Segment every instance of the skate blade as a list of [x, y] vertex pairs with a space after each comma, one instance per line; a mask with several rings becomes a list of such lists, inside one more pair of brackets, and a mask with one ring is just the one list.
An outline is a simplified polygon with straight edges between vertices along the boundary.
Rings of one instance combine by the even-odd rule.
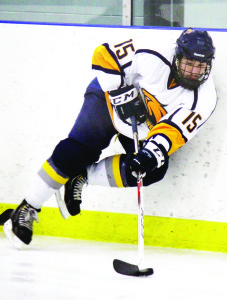
[[55, 194], [58, 206], [61, 214], [64, 219], [65, 219], [69, 218], [70, 215], [64, 201], [61, 196], [60, 191], [59, 189]]
[[20, 250], [26, 247], [27, 245], [24, 243], [13, 233], [12, 228], [12, 222], [10, 218], [9, 220], [4, 223], [3, 228], [4, 232], [6, 236], [14, 247]]

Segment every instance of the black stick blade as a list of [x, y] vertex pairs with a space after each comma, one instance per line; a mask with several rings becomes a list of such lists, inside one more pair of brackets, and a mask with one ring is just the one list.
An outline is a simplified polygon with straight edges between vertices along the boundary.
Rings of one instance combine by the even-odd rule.
[[13, 210], [14, 209], [9, 209], [5, 210], [1, 215], [0, 213], [0, 225], [3, 225], [10, 217]]
[[154, 272], [152, 268], [148, 268], [141, 270], [140, 270], [138, 266], [116, 259], [114, 259], [113, 264], [114, 270], [118, 273], [123, 275], [139, 277], [146, 277], [152, 275]]

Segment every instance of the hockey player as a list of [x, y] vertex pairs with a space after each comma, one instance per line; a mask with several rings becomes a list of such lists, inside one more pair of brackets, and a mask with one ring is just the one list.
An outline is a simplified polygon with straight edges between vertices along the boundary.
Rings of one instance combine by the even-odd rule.
[[[96, 77], [89, 85], [85, 93], [84, 103], [73, 127], [67, 138], [59, 142], [50, 158], [44, 163], [27, 192], [23, 201], [12, 213], [10, 218], [4, 225], [4, 230], [9, 238], [28, 244], [32, 241], [33, 221], [38, 219], [37, 214], [46, 200], [64, 185], [65, 189], [64, 201], [70, 215], [75, 215], [80, 212], [81, 194], [84, 183], [114, 187], [131, 187], [136, 186], [136, 173], [142, 170], [144, 186], [147, 186], [162, 179], [167, 171], [169, 156], [193, 138], [203, 126], [215, 109], [217, 100], [214, 83], [210, 74], [215, 51], [212, 39], [207, 32], [188, 28], [182, 32], [176, 43], [160, 43], [154, 41], [145, 46], [136, 45], [132, 39], [113, 44], [107, 43], [101, 45], [95, 49], [92, 60], [92, 67], [96, 72]], [[115, 133], [126, 152], [120, 155], [114, 155], [98, 161], [102, 150], [107, 147]], [[134, 154], [134, 145], [130, 118], [133, 114], [136, 118], [138, 126], [138, 135], [142, 147], [138, 154]]]

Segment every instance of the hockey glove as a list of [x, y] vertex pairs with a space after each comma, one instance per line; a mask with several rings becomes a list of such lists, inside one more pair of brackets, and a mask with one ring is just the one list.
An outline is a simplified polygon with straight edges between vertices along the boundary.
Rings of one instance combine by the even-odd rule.
[[148, 142], [143, 149], [138, 152], [138, 154], [135, 154], [133, 158], [130, 162], [129, 165], [133, 175], [135, 176], [138, 171], [140, 171], [145, 174], [147, 167], [151, 170], [153, 170], [162, 166], [165, 162], [165, 158], [167, 155], [165, 148], [160, 144], [158, 144], [153, 141], [148, 141]]
[[138, 93], [137, 89], [133, 86], [125, 86], [125, 87], [115, 90], [110, 91], [109, 94], [109, 98], [120, 119], [126, 124], [130, 124], [130, 117], [134, 115], [135, 116], [138, 123], [139, 124], [145, 122], [146, 118], [146, 109]]

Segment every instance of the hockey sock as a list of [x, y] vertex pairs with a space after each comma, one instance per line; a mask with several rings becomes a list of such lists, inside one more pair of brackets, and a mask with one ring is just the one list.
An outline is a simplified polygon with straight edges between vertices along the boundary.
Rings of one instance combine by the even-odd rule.
[[37, 209], [39, 209], [42, 207], [43, 203], [47, 201], [56, 191], [57, 190], [52, 188], [37, 174], [36, 174], [32, 182], [25, 195], [25, 198], [28, 203], [33, 207]]

